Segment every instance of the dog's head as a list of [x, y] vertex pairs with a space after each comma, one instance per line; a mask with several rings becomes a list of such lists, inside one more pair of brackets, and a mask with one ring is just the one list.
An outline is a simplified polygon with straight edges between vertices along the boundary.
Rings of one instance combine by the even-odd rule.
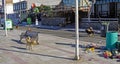
[[28, 37], [26, 37], [26, 41], [29, 42], [31, 41], [31, 39], [28, 35]]

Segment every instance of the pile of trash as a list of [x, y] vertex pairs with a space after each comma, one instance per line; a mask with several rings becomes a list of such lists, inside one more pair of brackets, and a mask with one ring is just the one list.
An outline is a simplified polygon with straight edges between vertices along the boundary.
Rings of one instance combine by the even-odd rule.
[[106, 50], [108, 49], [104, 46], [101, 46], [97, 44], [93, 43], [89, 44], [84, 46], [85, 49], [84, 50], [85, 53], [91, 53], [95, 52], [95, 49], [100, 49], [98, 50], [103, 51], [101, 55], [105, 58], [116, 59], [114, 58], [119, 59], [120, 59], [120, 51], [116, 46], [116, 49], [110, 50]]

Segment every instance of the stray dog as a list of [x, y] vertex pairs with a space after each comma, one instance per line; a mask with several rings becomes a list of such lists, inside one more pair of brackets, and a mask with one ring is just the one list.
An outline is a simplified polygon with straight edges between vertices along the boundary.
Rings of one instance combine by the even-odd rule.
[[92, 27], [89, 27], [89, 28], [85, 30], [88, 35], [90, 36], [94, 36], [94, 32]]
[[38, 41], [38, 37], [39, 39], [38, 34], [38, 33], [34, 31], [32, 31], [29, 27], [28, 30], [25, 32], [21, 33], [20, 37], [20, 41], [21, 43], [22, 39], [29, 37], [28, 36], [37, 41], [37, 42], [39, 45]]
[[33, 45], [37, 45], [38, 44], [37, 41], [29, 36], [27, 37], [26, 38], [26, 49], [31, 50], [32, 50], [33, 46]]

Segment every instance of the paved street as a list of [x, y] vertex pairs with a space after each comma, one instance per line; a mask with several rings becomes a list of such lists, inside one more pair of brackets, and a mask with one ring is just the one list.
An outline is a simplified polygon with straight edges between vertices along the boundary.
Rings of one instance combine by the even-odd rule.
[[[120, 12], [120, 0], [0, 0], [0, 64], [120, 64]], [[80, 59], [76, 61], [76, 55], [79, 55]], [[107, 33], [107, 37], [101, 37], [106, 35]], [[94, 36], [90, 36], [92, 35], [90, 33], [94, 34]], [[22, 36], [24, 39], [20, 40]], [[79, 39], [77, 37], [78, 35]]]
[[[4, 30], [0, 30], [0, 64], [120, 64], [119, 59], [105, 59], [105, 58], [100, 55], [102, 55], [102, 51], [96, 49], [94, 53], [85, 53], [83, 50], [85, 49], [80, 47], [80, 54], [82, 58], [81, 60], [77, 61], [74, 60], [75, 52], [75, 39], [70, 37], [69, 39], [67, 35], [71, 35], [70, 34], [74, 37], [73, 34], [74, 36], [73, 32], [68, 32], [68, 33], [61, 30], [61, 34], [64, 33], [65, 36], [62, 35], [55, 35], [60, 33], [60, 31], [59, 30], [55, 30], [51, 30], [40, 29], [39, 37], [39, 41], [40, 45], [37, 45], [33, 47], [33, 51], [26, 50], [25, 41], [26, 40], [22, 40], [22, 44], [20, 41], [19, 43], [19, 35], [22, 33], [20, 32], [25, 32], [24, 27], [24, 29], [16, 30], [16, 29], [9, 31], [8, 32], [8, 36], [5, 36], [5, 32]], [[81, 38], [80, 45], [90, 44], [90, 42], [86, 42], [82, 40], [81, 41], [82, 37]], [[53, 33], [51, 32], [53, 31], [55, 33], [56, 31], [56, 34], [51, 34]], [[105, 44], [100, 44], [98, 45], [102, 46]], [[33, 30], [35, 29], [37, 28], [33, 28]], [[82, 35], [85, 33], [81, 33]], [[86, 37], [86, 35], [83, 36]], [[83, 39], [85, 40], [84, 37]]]
[[[32, 27], [31, 29], [40, 33], [44, 34], [48, 34], [56, 36], [66, 38], [73, 39], [77, 38], [75, 36], [75, 30], [72, 28], [64, 28], [52, 29], [54, 28], [49, 29], [48, 27], [51, 27], [49, 26], [47, 27], [46, 28], [44, 27], [45, 28], [41, 27], [43, 28], [38, 28]], [[83, 41], [90, 42], [97, 43], [101, 41], [104, 43], [105, 43], [105, 38], [104, 37], [100, 37], [100, 34], [95, 34], [95, 37], [88, 37], [88, 36], [85, 32], [81, 32], [79, 33], [80, 35], [80, 40]], [[28, 28], [26, 27], [21, 27], [18, 29], [22, 30], [26, 30]]]

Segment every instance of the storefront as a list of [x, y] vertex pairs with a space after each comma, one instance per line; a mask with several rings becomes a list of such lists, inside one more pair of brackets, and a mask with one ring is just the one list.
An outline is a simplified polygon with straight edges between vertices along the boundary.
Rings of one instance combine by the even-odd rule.
[[106, 17], [110, 18], [114, 18], [118, 17], [118, 15], [120, 12], [119, 13], [120, 9], [120, 0], [96, 0], [95, 8], [94, 9], [95, 13], [92, 14], [96, 15], [93, 17], [103, 17], [108, 18]]

